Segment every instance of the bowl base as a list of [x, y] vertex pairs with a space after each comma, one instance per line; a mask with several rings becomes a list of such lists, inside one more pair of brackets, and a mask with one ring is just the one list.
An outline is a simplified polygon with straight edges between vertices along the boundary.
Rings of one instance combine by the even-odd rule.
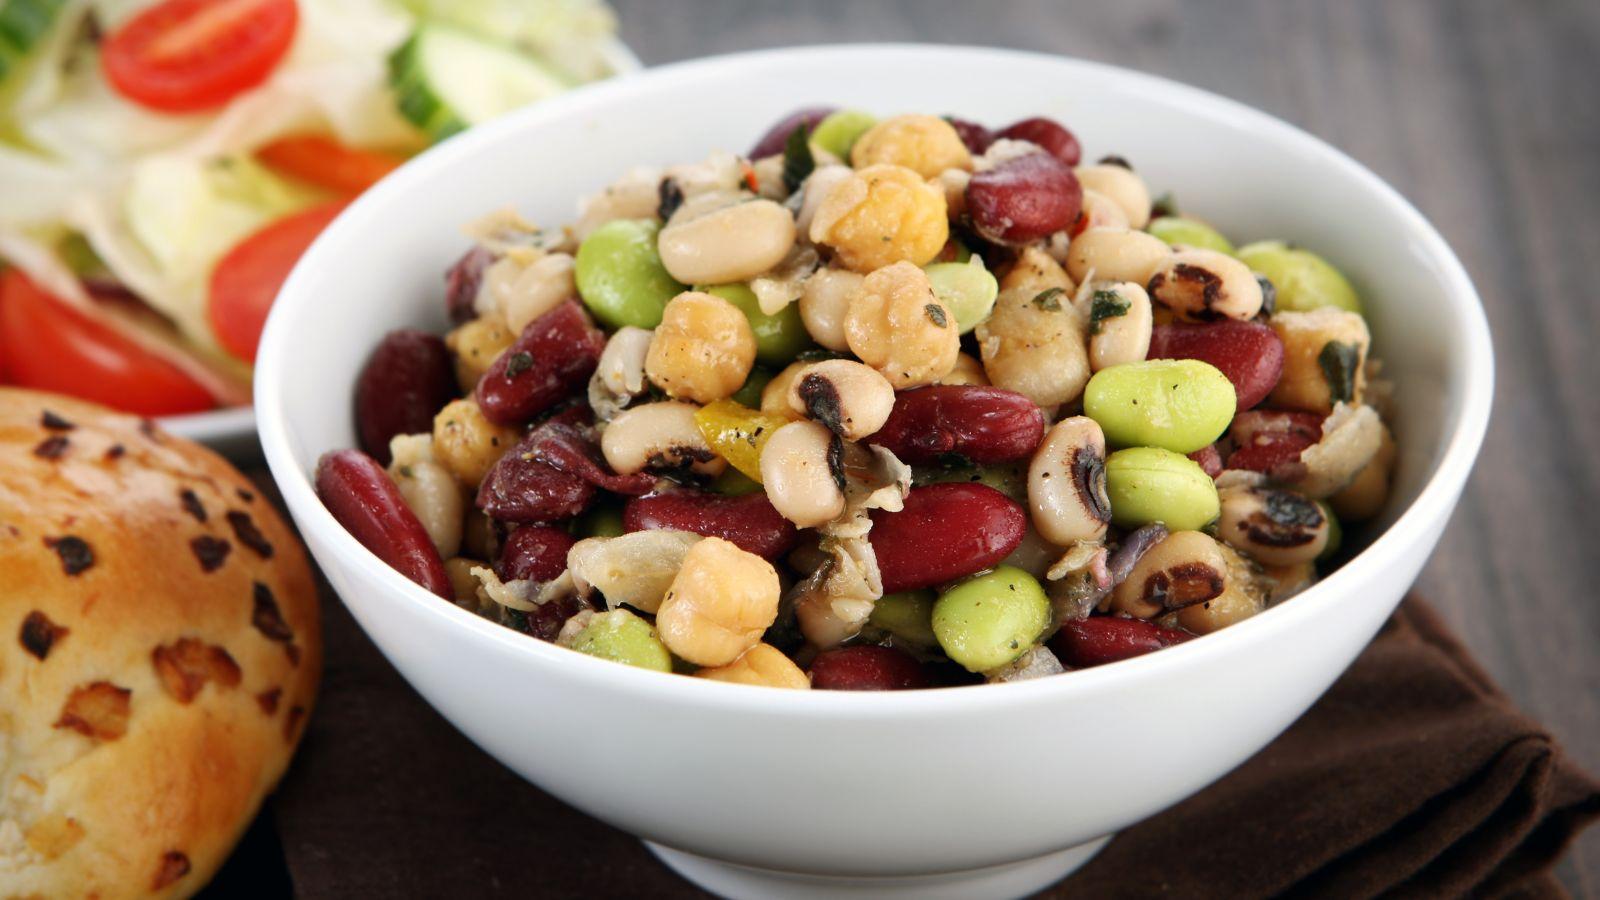
[[847, 877], [799, 873], [749, 867], [690, 854], [644, 840], [645, 846], [674, 872], [711, 893], [734, 900], [825, 900], [851, 900], [855, 898], [878, 900], [919, 900], [1013, 898], [1029, 895], [1061, 879], [1087, 862], [1110, 840], [1109, 836], [1049, 854], [1004, 865], [936, 874], [896, 877]]

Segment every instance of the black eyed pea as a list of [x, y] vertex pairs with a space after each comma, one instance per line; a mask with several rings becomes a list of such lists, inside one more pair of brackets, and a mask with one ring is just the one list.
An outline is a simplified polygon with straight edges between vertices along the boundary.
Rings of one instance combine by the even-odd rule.
[[612, 661], [661, 672], [672, 672], [671, 654], [648, 621], [622, 608], [590, 615], [581, 628], [570, 634], [563, 632], [559, 640], [561, 645], [585, 654]]
[[768, 499], [779, 513], [800, 528], [810, 528], [822, 525], [840, 516], [845, 508], [842, 443], [839, 438], [822, 425], [809, 421], [796, 421], [780, 427], [767, 441], [760, 455], [760, 474]]
[[1150, 619], [1222, 596], [1227, 584], [1227, 562], [1222, 545], [1200, 531], [1175, 531], [1149, 549], [1136, 563], [1126, 579], [1113, 590], [1110, 600], [1111, 610], [1142, 619]]
[[788, 657], [776, 648], [764, 643], [758, 643], [732, 662], [722, 666], [701, 669], [695, 673], [695, 677], [731, 683], [791, 689], [808, 690], [812, 687], [808, 676]]
[[452, 355], [458, 384], [464, 392], [471, 393], [483, 375], [491, 366], [499, 355], [513, 343], [517, 335], [511, 331], [502, 316], [495, 314], [476, 318], [459, 326], [446, 335], [445, 342]]
[[1106, 493], [1105, 438], [1099, 425], [1087, 417], [1079, 416], [1062, 420], [1050, 428], [1029, 465], [1027, 492], [1033, 526], [1040, 535], [1053, 544], [1067, 546], [1077, 541], [1094, 541], [1104, 538], [1111, 515], [1111, 507]]
[[494, 424], [487, 419], [476, 402], [471, 397], [452, 401], [435, 415], [432, 448], [433, 458], [454, 476], [463, 487], [474, 490], [498, 460], [518, 442], [517, 430]]
[[1071, 305], [1074, 284], [1059, 264], [1042, 249], [1032, 246], [1025, 248], [1000, 284], [1001, 290], [990, 317], [974, 330], [986, 375], [995, 386], [1021, 393], [1040, 406], [1051, 407], [1078, 399], [1091, 376], [1082, 321]]
[[898, 390], [934, 383], [953, 368], [960, 344], [958, 325], [949, 308], [936, 296], [925, 271], [909, 262], [898, 262], [873, 271], [863, 281], [845, 316], [844, 329], [849, 348], [859, 359], [879, 372]]
[[1283, 566], [1312, 561], [1322, 554], [1330, 541], [1331, 522], [1318, 503], [1290, 490], [1265, 487], [1248, 487], [1238, 486], [1219, 491], [1220, 511], [1217, 533], [1222, 540], [1260, 563]]
[[971, 672], [987, 672], [1007, 665], [1030, 651], [1049, 624], [1050, 605], [1044, 590], [1035, 578], [1022, 570], [1008, 565], [1002, 565], [988, 572], [970, 577], [945, 591], [934, 604], [931, 622], [935, 636], [949, 658]]
[[745, 314], [726, 299], [697, 291], [686, 291], [667, 304], [646, 355], [645, 370], [650, 380], [675, 399], [688, 399], [702, 404], [729, 397], [743, 385], [754, 364], [757, 348], [755, 335]]
[[1103, 162], [1091, 165], [1078, 166], [1074, 171], [1085, 191], [1091, 190], [1106, 196], [1119, 206], [1127, 219], [1129, 227], [1142, 230], [1150, 221], [1151, 199], [1148, 189], [1142, 177], [1126, 166]]
[[991, 384], [983, 364], [977, 359], [966, 353], [959, 353], [954, 368], [935, 383], [943, 385], [968, 385], [987, 386]]
[[732, 663], [760, 642], [761, 635], [776, 620], [780, 590], [778, 575], [769, 562], [718, 537], [706, 537], [691, 547], [663, 599], [655, 621], [662, 640], [675, 655], [698, 666], [719, 667]]
[[950, 231], [943, 189], [925, 182], [916, 172], [898, 165], [873, 165], [854, 172], [833, 186], [817, 209], [808, 231], [811, 241], [832, 247], [839, 262], [849, 269], [866, 274], [902, 261], [918, 266], [931, 262], [945, 246]]
[[1081, 206], [1082, 227], [1079, 231], [1096, 228], [1106, 228], [1127, 229], [1131, 226], [1127, 214], [1117, 202], [1107, 195], [1096, 190], [1084, 189]]
[[1114, 452], [1106, 459], [1106, 488], [1111, 507], [1113, 524], [1129, 530], [1158, 521], [1174, 531], [1201, 529], [1219, 516], [1220, 506], [1215, 483], [1196, 462], [1181, 454], [1154, 447], [1135, 447]]
[[791, 384], [788, 401], [791, 409], [820, 423], [845, 440], [858, 441], [878, 431], [887, 419], [894, 406], [896, 392], [888, 380], [872, 368], [853, 360], [835, 359], [810, 364], [799, 373]]
[[714, 477], [726, 469], [726, 462], [716, 454], [705, 441], [695, 419], [698, 408], [693, 404], [674, 401], [663, 401], [636, 406], [622, 412], [605, 428], [601, 438], [601, 452], [615, 473], [626, 475], [650, 469], [669, 470], [687, 466], [694, 473]]
[[795, 243], [796, 231], [794, 216], [780, 204], [768, 199], [756, 199], [724, 206], [692, 216], [687, 205], [676, 213], [659, 234], [658, 249], [662, 263], [675, 280], [688, 284], [718, 284], [745, 281], [771, 269], [783, 260]]
[[807, 332], [816, 343], [832, 351], [842, 352], [849, 350], [844, 328], [844, 322], [853, 298], [860, 288], [865, 276], [847, 270], [824, 268], [814, 273], [806, 282], [798, 304], [799, 314]]
[[1207, 249], [1188, 248], [1175, 251], [1151, 274], [1146, 283], [1151, 299], [1169, 308], [1182, 319], [1203, 322], [1227, 318], [1246, 320], [1255, 317], [1262, 307], [1263, 291], [1253, 272], [1244, 264], [1227, 254]]
[[1129, 228], [1097, 227], [1087, 229], [1072, 239], [1067, 252], [1066, 271], [1076, 283], [1091, 277], [1095, 280], [1126, 281], [1145, 284], [1173, 252], [1165, 243], [1150, 234]]
[[971, 170], [972, 166], [971, 154], [952, 125], [939, 117], [922, 114], [909, 114], [897, 116], [878, 122], [863, 133], [854, 141], [850, 155], [853, 166], [859, 169], [881, 164], [897, 165], [910, 169], [924, 178], [934, 178], [947, 169]]
[[1327, 414], [1337, 402], [1360, 403], [1365, 393], [1365, 368], [1371, 337], [1362, 315], [1326, 305], [1309, 312], [1279, 311], [1267, 321], [1284, 345], [1284, 363], [1280, 379], [1269, 395], [1266, 405]]
[[1251, 563], [1230, 547], [1218, 545], [1225, 564], [1225, 584], [1221, 593], [1214, 598], [1179, 609], [1174, 617], [1176, 624], [1196, 634], [1208, 634], [1237, 623], [1257, 614], [1265, 608], [1267, 585]]
[[1088, 302], [1089, 361], [1092, 370], [1097, 372], [1113, 366], [1146, 360], [1153, 327], [1152, 306], [1146, 290], [1135, 282], [1097, 283], [1091, 285]]
[[1348, 485], [1329, 498], [1330, 505], [1341, 519], [1352, 522], [1364, 521], [1378, 515], [1387, 501], [1390, 489], [1391, 476], [1398, 450], [1388, 427], [1383, 427], [1379, 449], [1372, 459], [1362, 468]]
[[625, 326], [611, 335], [600, 357], [588, 390], [589, 403], [598, 418], [608, 422], [644, 391], [646, 386], [645, 363], [653, 336], [651, 331], [631, 326]]

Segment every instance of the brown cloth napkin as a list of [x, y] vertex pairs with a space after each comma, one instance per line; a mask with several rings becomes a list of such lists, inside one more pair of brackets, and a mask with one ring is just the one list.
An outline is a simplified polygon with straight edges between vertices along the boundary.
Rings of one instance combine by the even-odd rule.
[[[1082, 870], [1043, 894], [1050, 897], [1313, 897], [1560, 896], [1548, 869], [1574, 835], [1600, 814], [1600, 784], [1576, 768], [1540, 727], [1513, 708], [1423, 602], [1412, 597], [1330, 692], [1280, 738], [1221, 781], [1173, 809], [1124, 831]], [[704, 897], [661, 865], [635, 840], [560, 803], [525, 782], [472, 745], [409, 689], [331, 597], [327, 617], [327, 666], [320, 707], [273, 810], [295, 891], [301, 898], [428, 897]]]

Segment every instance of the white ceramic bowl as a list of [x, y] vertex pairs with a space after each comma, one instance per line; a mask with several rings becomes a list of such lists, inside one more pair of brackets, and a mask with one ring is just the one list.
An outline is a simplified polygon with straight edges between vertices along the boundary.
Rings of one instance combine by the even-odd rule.
[[[838, 896], [854, 890], [911, 897], [1021, 894], [1054, 880], [1089, 857], [1106, 836], [1186, 798], [1248, 758], [1296, 719], [1354, 659], [1414, 580], [1454, 507], [1483, 436], [1491, 401], [1492, 365], [1486, 322], [1471, 283], [1443, 240], [1403, 198], [1350, 158], [1277, 119], [1187, 86], [1102, 65], [1029, 53], [932, 46], [849, 46], [750, 53], [670, 66], [564, 95], [450, 141], [416, 159], [353, 205], [310, 250], [277, 300], [260, 353], [256, 405], [267, 460], [314, 555], [361, 625], [412, 685], [487, 752], [569, 804], [643, 838], [677, 870], [720, 894], [756, 896]], [[1038, 113], [1069, 123], [1094, 158], [1113, 151], [1134, 161], [1149, 183], [1237, 238], [1290, 237], [1341, 264], [1365, 294], [1377, 350], [1398, 385], [1400, 462], [1388, 530], [1348, 564], [1304, 595], [1228, 630], [1153, 655], [1068, 675], [1021, 683], [893, 694], [790, 693], [672, 677], [605, 662], [525, 637], [438, 600], [371, 556], [323, 510], [308, 478], [321, 452], [354, 444], [350, 397], [359, 366], [384, 331], [404, 325], [443, 329], [442, 273], [466, 248], [460, 224], [509, 203], [546, 225], [570, 221], [578, 196], [597, 190], [631, 166], [698, 159], [715, 147], [743, 151], [782, 113], [823, 101], [879, 112], [945, 111], [996, 125]]]

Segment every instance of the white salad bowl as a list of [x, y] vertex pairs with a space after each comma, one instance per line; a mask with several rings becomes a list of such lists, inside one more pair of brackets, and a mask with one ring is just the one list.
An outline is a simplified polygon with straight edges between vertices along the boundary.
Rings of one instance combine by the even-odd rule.
[[[261, 348], [255, 399], [265, 453], [295, 521], [332, 584], [378, 647], [421, 694], [488, 753], [574, 807], [639, 836], [671, 867], [710, 890], [730, 896], [1005, 896], [1038, 889], [1086, 861], [1110, 835], [1195, 793], [1261, 749], [1309, 707], [1361, 651], [1415, 579], [1455, 506], [1486, 430], [1493, 367], [1485, 315], [1464, 270], [1437, 232], [1394, 190], [1347, 156], [1280, 120], [1191, 87], [1104, 65], [1029, 53], [956, 47], [859, 45], [756, 52], [669, 66], [563, 95], [449, 141], [416, 159], [353, 204], [304, 257], [277, 300]], [[1320, 251], [1345, 270], [1362, 291], [1384, 371], [1397, 385], [1399, 461], [1392, 502], [1369, 547], [1305, 594], [1220, 633], [1126, 662], [1027, 682], [884, 694], [779, 691], [664, 675], [588, 657], [511, 631], [430, 595], [361, 547], [318, 502], [310, 476], [322, 452], [355, 445], [351, 392], [363, 360], [386, 331], [407, 325], [443, 331], [442, 274], [467, 248], [462, 223], [509, 204], [546, 226], [572, 221], [577, 197], [598, 190], [632, 166], [697, 160], [715, 148], [743, 151], [783, 113], [822, 102], [885, 113], [952, 113], [995, 125], [1037, 114], [1058, 118], [1081, 136], [1090, 159], [1112, 152], [1132, 160], [1151, 186], [1240, 240], [1282, 236]]]

